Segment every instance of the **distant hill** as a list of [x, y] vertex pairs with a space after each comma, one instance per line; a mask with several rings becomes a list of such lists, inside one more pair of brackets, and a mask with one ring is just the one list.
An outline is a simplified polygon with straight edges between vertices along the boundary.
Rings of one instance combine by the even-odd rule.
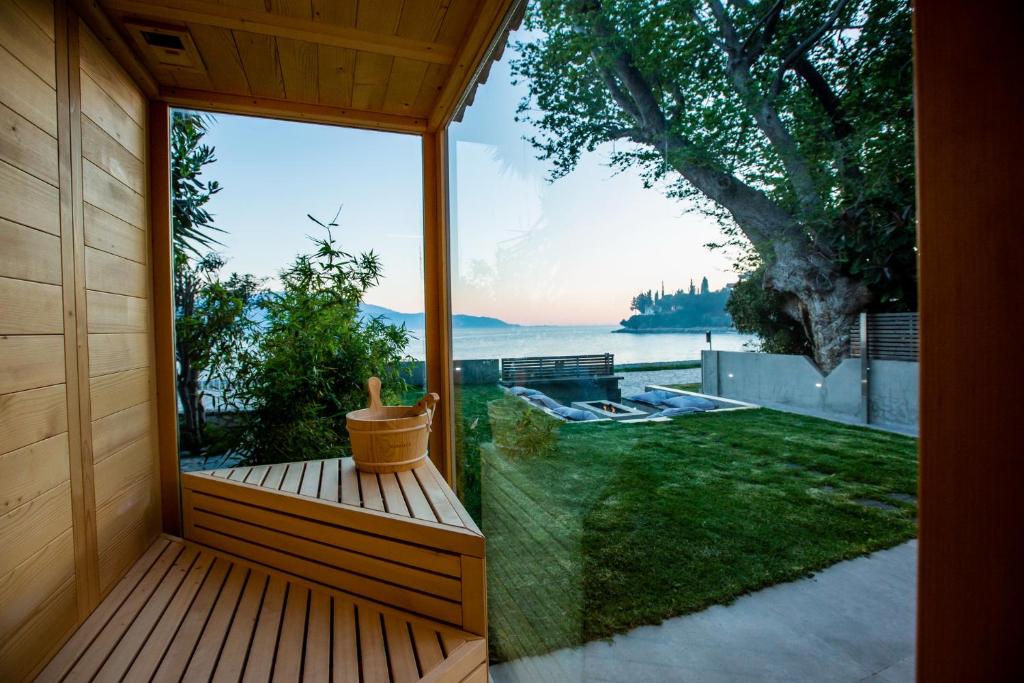
[[[369, 304], [362, 304], [360, 308], [362, 317], [374, 317], [381, 316], [396, 325], [405, 324], [408, 328], [421, 329], [425, 327], [424, 313], [402, 313], [380, 306]], [[498, 328], [518, 327], [518, 325], [511, 324], [496, 318], [461, 314], [453, 314], [452, 319], [453, 328], [467, 329]]]

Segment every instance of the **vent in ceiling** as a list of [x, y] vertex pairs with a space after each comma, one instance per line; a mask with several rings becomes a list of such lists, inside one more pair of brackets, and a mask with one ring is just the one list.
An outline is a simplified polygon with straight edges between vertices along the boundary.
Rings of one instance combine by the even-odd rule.
[[153, 66], [174, 71], [203, 71], [203, 64], [188, 29], [184, 27], [160, 25], [143, 21], [126, 21], [125, 26], [138, 47]]

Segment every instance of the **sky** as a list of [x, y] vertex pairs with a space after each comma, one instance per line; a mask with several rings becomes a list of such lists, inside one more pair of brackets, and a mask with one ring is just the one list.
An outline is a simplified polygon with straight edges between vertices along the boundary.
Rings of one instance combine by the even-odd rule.
[[[509, 62], [514, 50], [506, 50], [503, 60], [494, 66], [463, 121], [450, 127], [453, 312], [497, 317], [518, 324], [613, 324], [630, 315], [629, 302], [638, 291], [661, 288], [673, 292], [706, 275], [713, 290], [736, 280], [728, 253], [708, 251], [703, 245], [721, 238], [717, 225], [679, 200], [668, 199], [656, 189], [645, 189], [637, 172], [617, 172], [607, 166], [610, 144], [584, 156], [574, 173], [549, 183], [549, 167], [523, 138], [534, 130], [513, 117], [526, 85], [512, 85]], [[406, 312], [423, 311], [421, 156], [419, 137], [218, 114], [207, 136], [218, 160], [206, 174], [225, 187], [209, 204], [217, 225], [228, 231], [221, 238], [229, 270], [256, 274], [274, 288], [277, 273], [299, 253], [310, 248], [309, 236], [323, 233], [306, 215], [328, 221], [341, 208], [336, 235], [342, 247], [352, 253], [372, 250], [381, 256], [385, 278], [367, 295], [367, 302]]]

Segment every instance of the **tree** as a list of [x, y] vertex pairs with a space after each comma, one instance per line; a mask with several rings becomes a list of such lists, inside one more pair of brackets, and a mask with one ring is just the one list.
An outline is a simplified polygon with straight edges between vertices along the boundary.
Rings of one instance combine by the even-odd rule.
[[519, 111], [540, 130], [531, 140], [543, 159], [551, 160], [556, 178], [572, 171], [582, 154], [608, 141], [626, 140], [635, 144], [614, 148], [612, 165], [641, 168], [648, 186], [665, 179], [673, 196], [693, 198], [702, 210], [720, 219], [731, 243], [752, 245], [775, 303], [805, 331], [815, 360], [825, 371], [837, 366], [848, 348], [850, 328], [869, 303], [892, 308], [912, 307], [915, 286], [912, 76], [909, 3], [904, 0], [678, 0], [539, 0], [527, 15], [527, 28], [542, 32], [541, 39], [519, 45], [513, 73], [528, 79], [529, 94]]
[[172, 202], [172, 232], [175, 251], [202, 257], [200, 250], [220, 244], [209, 233], [224, 231], [213, 224], [213, 218], [206, 207], [211, 198], [222, 189], [217, 180], [205, 181], [201, 178], [204, 168], [216, 161], [214, 148], [202, 142], [211, 117], [194, 112], [175, 110], [172, 114], [172, 122], [170, 134]]
[[370, 376], [380, 376], [383, 386], [382, 398], [388, 403], [400, 399], [407, 388], [400, 372], [409, 335], [404, 325], [396, 328], [381, 317], [362, 319], [358, 309], [366, 293], [378, 283], [383, 269], [379, 257], [372, 252], [355, 255], [341, 251], [331, 233], [337, 222], [326, 224], [309, 217], [326, 230], [326, 238], [312, 240], [317, 248], [311, 253], [299, 255], [281, 274], [283, 292], [265, 294], [260, 303], [266, 318], [242, 353], [233, 394], [240, 411], [234, 442], [252, 464], [302, 459], [314, 453], [319, 458], [341, 457], [350, 451], [345, 419], [346, 413], [367, 405], [366, 382]]
[[220, 281], [220, 272], [224, 265], [224, 259], [213, 253], [194, 261], [179, 250], [175, 255], [175, 350], [178, 369], [176, 389], [184, 413], [180, 432], [182, 450], [202, 451], [206, 446], [206, 414], [201, 381], [218, 382], [223, 390], [229, 389], [240, 352], [256, 324], [246, 314], [260, 287], [260, 283], [250, 275], [233, 274], [224, 281]]
[[733, 288], [725, 304], [725, 308], [731, 317], [733, 325], [739, 332], [757, 335], [760, 341], [760, 350], [767, 353], [792, 354], [803, 355], [811, 352], [811, 346], [801, 325], [783, 313], [783, 305], [779, 294], [762, 286], [764, 276], [763, 267], [743, 277]]

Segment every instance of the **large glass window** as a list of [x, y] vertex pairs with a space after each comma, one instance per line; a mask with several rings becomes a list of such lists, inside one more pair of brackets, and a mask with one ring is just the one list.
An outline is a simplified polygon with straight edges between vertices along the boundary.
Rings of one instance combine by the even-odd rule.
[[[669, 122], [661, 138], [642, 131], [602, 140], [600, 131], [629, 126], [632, 93], [606, 91], [628, 86], [603, 51], [620, 44], [606, 37], [587, 52], [585, 31], [553, 4], [539, 3], [527, 29], [516, 32], [463, 119], [449, 128], [452, 296], [458, 490], [487, 537], [491, 667], [495, 680], [759, 679], [765, 671], [855, 680], [887, 666], [905, 666], [913, 651], [916, 460], [916, 315], [913, 311], [913, 185], [890, 185], [884, 197], [846, 199], [849, 163], [875, 179], [912, 166], [910, 83], [878, 62], [863, 73], [890, 73], [902, 89], [875, 112], [849, 113], [865, 136], [837, 157], [829, 132], [801, 127], [828, 123], [818, 105], [803, 100], [780, 103], [801, 152], [830, 167], [816, 181], [834, 183], [820, 208], [832, 223], [813, 239], [830, 246], [820, 271], [794, 263], [788, 271], [749, 238], [757, 232], [735, 216], [746, 209], [714, 189], [732, 178], [754, 199], [802, 222], [776, 151], [721, 72], [726, 58], [701, 46], [698, 75], [660, 40], [677, 31], [689, 46], [715, 19], [708, 10], [647, 24], [647, 15], [619, 2], [600, 19], [665, 61], [640, 65]], [[812, 291], [803, 301], [782, 289], [784, 271], [823, 292], [831, 286], [875, 291], [827, 330]], [[884, 230], [868, 214], [883, 205], [907, 211], [893, 224], [885, 252], [892, 269], [883, 276], [867, 243]], [[871, 20], [887, 26], [879, 50], [905, 51], [906, 8]], [[859, 30], [834, 30], [814, 60], [858, 53]], [[791, 593], [765, 594], [723, 609], [744, 594], [784, 582]], [[887, 547], [882, 564], [832, 565]], [[827, 62], [827, 79], [852, 79], [851, 66]], [[858, 206], [858, 226], [832, 200]], [[889, 139], [885, 160], [868, 130]], [[842, 621], [849, 640], [836, 644], [834, 626]], [[831, 566], [817, 583], [798, 580]], [[796, 94], [801, 86], [786, 79], [779, 87]], [[781, 20], [790, 27], [805, 19], [787, 13]], [[882, 582], [871, 587], [872, 566]], [[890, 643], [878, 645], [879, 627]]]

